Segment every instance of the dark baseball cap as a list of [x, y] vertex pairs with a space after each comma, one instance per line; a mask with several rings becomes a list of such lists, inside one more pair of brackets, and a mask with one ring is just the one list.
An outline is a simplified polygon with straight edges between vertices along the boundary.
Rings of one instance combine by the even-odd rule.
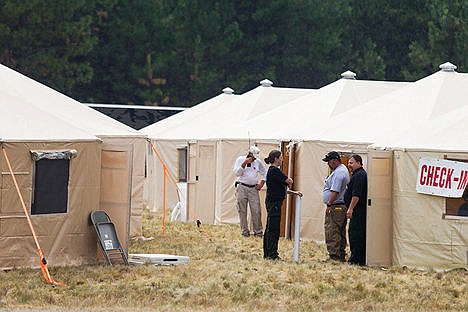
[[333, 159], [341, 160], [339, 153], [335, 151], [332, 151], [325, 155], [325, 156], [322, 160], [325, 162], [327, 162]]

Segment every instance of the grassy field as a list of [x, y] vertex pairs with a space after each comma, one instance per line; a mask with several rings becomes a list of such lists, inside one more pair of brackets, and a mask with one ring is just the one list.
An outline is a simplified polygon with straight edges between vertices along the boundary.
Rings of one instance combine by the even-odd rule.
[[49, 267], [55, 280], [64, 282], [69, 286], [53, 288], [45, 284], [39, 270], [19, 269], [0, 273], [0, 310], [23, 309], [82, 311], [468, 311], [468, 273], [462, 269], [449, 272], [419, 271], [393, 267], [384, 269], [352, 266], [339, 263], [323, 263], [326, 253], [324, 246], [308, 242], [301, 242], [300, 264], [293, 263], [293, 241], [280, 239], [279, 252], [284, 261], [270, 261], [262, 259], [262, 240], [257, 238], [243, 238], [237, 226], [204, 226], [211, 240], [192, 223], [167, 223], [165, 235], [161, 236], [161, 220], [159, 216], [147, 214], [144, 225], [144, 235], [155, 239], [131, 241], [131, 253], [160, 253], [189, 256], [191, 261], [188, 265], [168, 266], [158, 266], [144, 265], [127, 267], [119, 265], [111, 267], [101, 264], [72, 267]]

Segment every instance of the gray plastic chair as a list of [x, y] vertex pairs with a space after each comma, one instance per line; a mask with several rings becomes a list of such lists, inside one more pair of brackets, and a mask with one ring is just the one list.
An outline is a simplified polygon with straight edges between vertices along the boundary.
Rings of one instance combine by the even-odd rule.
[[96, 210], [91, 212], [90, 217], [93, 225], [96, 231], [98, 239], [101, 249], [103, 255], [108, 264], [112, 265], [111, 259], [115, 259], [117, 255], [122, 258], [124, 264], [128, 266], [128, 259], [126, 254], [119, 240], [114, 226], [106, 212], [100, 210]]

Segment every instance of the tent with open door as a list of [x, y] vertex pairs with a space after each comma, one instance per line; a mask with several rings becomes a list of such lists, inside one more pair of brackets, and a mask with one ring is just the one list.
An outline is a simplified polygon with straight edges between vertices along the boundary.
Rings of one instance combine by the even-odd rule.
[[[393, 135], [382, 138], [368, 148], [372, 151], [390, 154], [393, 166], [391, 248], [391, 262], [395, 265], [414, 267], [439, 269], [462, 268], [468, 269], [468, 216], [461, 216], [460, 207], [468, 202], [467, 194], [468, 162], [468, 103], [459, 108], [433, 118], [406, 131], [399, 131]], [[467, 88], [462, 88], [457, 90], [461, 100], [466, 99], [468, 92]], [[459, 74], [465, 82], [468, 87], [468, 74]]]
[[[387, 156], [367, 151], [366, 146], [375, 142], [377, 138], [388, 135], [400, 130], [408, 129], [417, 124], [463, 105], [462, 98], [455, 98], [462, 93], [452, 91], [463, 89], [465, 75], [454, 72], [452, 64], [443, 64], [439, 72], [412, 83], [380, 83], [387, 91], [376, 93], [369, 91], [379, 85], [367, 81], [367, 87], [362, 87], [361, 92], [357, 92], [358, 88], [348, 88], [348, 92], [337, 98], [342, 102], [334, 106], [333, 102], [319, 101], [314, 96], [314, 101], [325, 104], [319, 110], [310, 105], [310, 112], [327, 112], [323, 118], [325, 122], [316, 114], [318, 120], [315, 124], [311, 122], [296, 131], [303, 132], [302, 139], [296, 145], [295, 187], [303, 191], [305, 195], [303, 199], [302, 232], [300, 236], [323, 242], [323, 220], [324, 210], [321, 198], [321, 189], [329, 168], [320, 160], [329, 150], [337, 150], [345, 156], [355, 153], [362, 154], [366, 170], [370, 171], [375, 170], [375, 179], [386, 182], [385, 187], [375, 188], [370, 184], [369, 193], [373, 209], [369, 209], [367, 217], [375, 220], [368, 223], [375, 227], [374, 231], [391, 226], [386, 217], [392, 215], [389, 203], [392, 171], [391, 160]], [[376, 245], [389, 246], [388, 237], [383, 237]], [[359, 100], [366, 98], [359, 94], [371, 94], [376, 94], [375, 98], [370, 97], [364, 102]], [[389, 263], [378, 258], [384, 253], [379, 252], [375, 255], [375, 263], [382, 262]], [[357, 80], [343, 81], [350, 84], [358, 83]], [[377, 234], [373, 241], [377, 242]], [[297, 125], [293, 118], [292, 124]], [[319, 90], [316, 96], [321, 96]], [[295, 102], [303, 101], [306, 97]], [[325, 99], [331, 99], [330, 95]], [[354, 105], [347, 105], [354, 102]]]
[[[230, 88], [225, 88], [222, 93], [214, 97], [177, 114], [155, 123], [139, 131], [149, 136], [151, 145], [147, 149], [147, 177], [145, 185], [145, 200], [151, 211], [162, 210], [165, 196], [168, 208], [173, 208], [179, 202], [186, 202], [187, 191], [188, 145], [189, 141], [197, 138], [197, 129], [193, 129], [182, 135], [173, 133], [178, 127], [182, 127], [188, 123], [199, 122], [198, 128], [202, 128], [208, 124], [203, 121], [204, 115], [236, 99], [237, 97]], [[170, 179], [171, 176], [179, 183], [178, 185], [181, 195]], [[166, 179], [166, 194], [164, 196], [164, 179]], [[166, 178], [164, 172], [164, 165], [167, 169]], [[185, 214], [183, 218], [185, 221]]]
[[[345, 114], [339, 114], [330, 119], [320, 132], [308, 135], [310, 137], [298, 144], [298, 149], [304, 149], [303, 154], [308, 156], [315, 155], [315, 163], [319, 163], [326, 150], [315, 147], [327, 144], [327, 150], [336, 150], [345, 155], [356, 152], [363, 156], [364, 164], [369, 176], [369, 206], [367, 220], [367, 227], [368, 237], [373, 237], [367, 241], [367, 264], [387, 265], [392, 263], [392, 229], [398, 221], [392, 222], [392, 200], [395, 196], [392, 192], [395, 186], [395, 179], [402, 181], [400, 175], [405, 172], [393, 172], [394, 164], [397, 160], [392, 153], [376, 150], [367, 150], [363, 147], [368, 143], [373, 143], [382, 138], [398, 133], [403, 138], [409, 130], [419, 124], [436, 122], [439, 117], [465, 106], [466, 74], [455, 73], [453, 64], [446, 63], [441, 65], [441, 71], [400, 88], [350, 110]], [[306, 170], [304, 174], [309, 174], [307, 183], [303, 188], [300, 175], [296, 180], [302, 189], [314, 185], [315, 189], [317, 210], [312, 209], [311, 213], [319, 210], [321, 205], [319, 196], [321, 189], [320, 176], [312, 177], [313, 173]], [[322, 164], [322, 179], [327, 175], [327, 166]], [[316, 221], [317, 228], [321, 227], [321, 222]], [[304, 164], [299, 155], [300, 167]], [[306, 207], [310, 205], [303, 203]]]
[[[427, 123], [427, 128], [437, 127], [441, 117], [466, 106], [465, 102], [466, 96], [467, 74], [457, 73], [453, 64], [445, 63], [440, 66], [441, 70], [384, 96], [366, 103], [344, 115], [339, 115], [330, 120], [330, 126], [323, 129], [318, 136], [322, 141], [336, 142], [337, 150], [342, 142], [367, 143], [375, 143], [380, 141], [385, 147], [387, 138], [393, 135], [400, 135], [393, 142], [401, 138], [403, 143], [406, 132], [420, 125]], [[367, 166], [369, 181], [369, 202], [367, 229], [368, 234], [367, 247], [367, 264], [386, 265], [393, 263], [394, 256], [392, 250], [394, 239], [391, 232], [400, 221], [391, 219], [396, 216], [392, 210], [392, 203], [402, 195], [394, 187], [403, 188], [399, 183], [409, 183], [402, 178], [410, 171], [406, 169], [393, 172], [397, 158], [392, 159], [392, 152], [371, 149], [363, 152]], [[425, 141], [429, 147], [434, 143], [431, 137], [427, 136]], [[402, 157], [399, 153], [395, 153], [395, 157]], [[449, 118], [444, 121], [449, 123]]]
[[[281, 88], [273, 87], [270, 81], [264, 79], [259, 87], [241, 95], [223, 94], [178, 114], [140, 130], [150, 138], [152, 143], [162, 156], [165, 161], [176, 160], [172, 165], [168, 164], [168, 168], [179, 181], [186, 180], [188, 191], [189, 204], [188, 211], [189, 219], [200, 218], [202, 222], [213, 223], [238, 222], [234, 199], [234, 182], [235, 178], [232, 172], [232, 168], [235, 158], [247, 152], [249, 144], [257, 143], [261, 148], [263, 156], [273, 148], [279, 148], [280, 143], [277, 139], [271, 140], [264, 140], [256, 135], [255, 130], [247, 125], [247, 120], [313, 91], [308, 89]], [[156, 182], [150, 186], [155, 193], [149, 195], [151, 206], [154, 210], [162, 208], [163, 198], [161, 190], [163, 178], [161, 172], [157, 172], [161, 166], [156, 163], [149, 170], [149, 178]], [[172, 208], [177, 202], [170, 202], [168, 197], [167, 207]], [[184, 171], [183, 166], [186, 170], [186, 177], [180, 177], [180, 173]], [[210, 193], [202, 191], [210, 189]], [[167, 125], [163, 130], [161, 125]], [[152, 195], [156, 200], [151, 200]]]
[[101, 202], [99, 208], [108, 212], [116, 226], [118, 234], [126, 250], [128, 250], [128, 237], [141, 235], [141, 218], [143, 206], [144, 161], [146, 141], [145, 136], [137, 131], [62, 94], [1, 64], [0, 67], [0, 93], [7, 94], [28, 102], [33, 106], [37, 107], [51, 115], [61, 119], [90, 134], [97, 136], [102, 140], [101, 175]]
[[[14, 176], [43, 253], [50, 264], [57, 265], [70, 265], [94, 262], [97, 258], [97, 248], [96, 239], [88, 220], [90, 212], [99, 206], [100, 195], [101, 159], [102, 143], [100, 139], [58, 117], [54, 116], [34, 105], [23, 97], [0, 91], [0, 167], [1, 171], [0, 182], [0, 268], [25, 267], [39, 267], [40, 263], [32, 233], [29, 227], [22, 204], [13, 180]], [[9, 162], [13, 173], [9, 171]]]
[[[406, 82], [394, 82], [361, 80], [355, 79], [355, 73], [348, 71], [341, 74], [342, 78], [311, 93], [288, 103], [250, 120], [251, 127], [256, 127], [255, 131], [261, 138], [281, 138], [281, 141], [291, 141], [290, 150], [293, 155], [289, 165], [293, 170], [294, 188], [303, 191], [301, 225], [301, 237], [319, 242], [324, 242], [324, 216], [325, 210], [322, 201], [322, 194], [323, 182], [328, 174], [328, 165], [321, 160], [325, 154], [332, 150], [337, 150], [343, 154], [345, 163], [348, 156], [353, 152], [363, 152], [371, 141], [363, 140], [347, 140], [343, 139], [329, 140], [323, 139], [322, 132], [327, 129], [349, 124], [349, 119], [339, 123], [332, 122], [336, 118], [349, 114], [371, 102], [377, 102], [382, 98], [406, 87], [411, 84]], [[286, 214], [290, 215], [294, 209], [294, 201], [290, 200], [286, 204]], [[293, 234], [289, 231], [295, 227], [291, 224], [285, 224], [286, 237]], [[268, 125], [282, 123], [282, 127], [272, 127]], [[343, 137], [348, 134], [343, 133]]]

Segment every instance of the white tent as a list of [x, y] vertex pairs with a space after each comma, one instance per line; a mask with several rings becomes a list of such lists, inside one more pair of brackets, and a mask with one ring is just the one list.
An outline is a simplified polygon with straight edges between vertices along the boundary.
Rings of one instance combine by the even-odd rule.
[[[249, 120], [249, 126], [262, 138], [276, 138], [300, 140], [309, 139], [322, 139], [318, 135], [322, 130], [330, 125], [330, 120], [338, 116], [345, 116], [350, 112], [370, 101], [381, 97], [403, 87], [410, 83], [398, 82], [356, 80], [353, 72], [348, 71], [341, 74], [342, 78], [334, 82], [304, 96], [280, 106], [257, 117]], [[276, 122], [281, 122], [283, 126], [272, 128], [272, 124]]]
[[[66, 121], [52, 115], [22, 97], [0, 91], [0, 145], [6, 152], [19, 188], [42, 250], [49, 263], [55, 265], [68, 265], [94, 262], [97, 258], [97, 246], [95, 236], [88, 225], [89, 213], [99, 205], [102, 143], [100, 139]], [[6, 158], [1, 152], [0, 159], [1, 176], [0, 209], [0, 268], [7, 268], [27, 266], [39, 267], [39, 257], [20, 199], [13, 182]], [[48, 189], [49, 181], [47, 175], [41, 175], [46, 170], [52, 169], [57, 170], [57, 158], [66, 160], [69, 169], [64, 169], [63, 174], [69, 178], [54, 184], [54, 189]], [[51, 200], [58, 198], [51, 193], [62, 195], [61, 212], [51, 209]], [[42, 160], [35, 156], [40, 154], [55, 154], [51, 159], [47, 158], [47, 169], [44, 169]], [[56, 185], [62, 186], [61, 192], [55, 189]], [[45, 198], [44, 205], [38, 204]], [[59, 158], [69, 154], [74, 156]], [[61, 180], [53, 176], [54, 181]]]
[[[164, 119], [146, 127], [140, 130], [140, 132], [147, 133], [154, 137], [166, 139], [179, 138], [183, 138], [187, 136], [187, 133], [182, 136], [172, 133], [180, 127], [183, 127], [190, 123], [197, 122], [211, 112], [218, 110], [234, 100], [239, 96], [234, 94], [233, 95], [233, 90], [229, 88], [225, 88], [221, 94], [205, 101], [181, 112]], [[199, 129], [206, 125], [202, 121], [202, 123], [195, 124], [195, 131], [199, 131]]]
[[[418, 158], [422, 155], [467, 159], [457, 153], [464, 149], [463, 144], [464, 138], [457, 141], [462, 135], [451, 137], [454, 133], [467, 131], [452, 123], [461, 123], [464, 113], [467, 95], [468, 75], [455, 72], [455, 66], [449, 63], [441, 64], [441, 71], [417, 81], [400, 89], [351, 110], [346, 114], [338, 115], [329, 121], [330, 125], [315, 137], [323, 142], [333, 143], [338, 151], [359, 152], [363, 156], [369, 177], [369, 203], [367, 229], [368, 234], [367, 263], [372, 264], [396, 264], [418, 266], [438, 266], [442, 265], [449, 266], [450, 261], [459, 266], [461, 262], [461, 249], [466, 248], [466, 242], [459, 239], [463, 231], [459, 222], [449, 225], [447, 220], [440, 221], [445, 206], [444, 200], [417, 194], [414, 189]], [[411, 153], [395, 151], [394, 155], [390, 152], [377, 149], [361, 150], [356, 145], [374, 142], [381, 146], [403, 147], [405, 149], [414, 149]], [[422, 229], [427, 222], [441, 226], [438, 230], [426, 228]], [[347, 142], [356, 144], [353, 148], [340, 147]], [[436, 239], [428, 233], [440, 233], [440, 239]], [[449, 244], [447, 234], [456, 241]], [[456, 255], [445, 253], [449, 248], [453, 251]], [[437, 154], [429, 154], [431, 150], [439, 150]], [[428, 248], [435, 248], [430, 253]], [[428, 207], [426, 212], [423, 207]], [[414, 248], [415, 253], [410, 252]]]
[[[290, 139], [304, 139], [312, 132], [318, 133], [327, 123], [330, 118], [344, 113], [373, 99], [392, 92], [409, 84], [404, 83], [354, 80], [354, 73], [346, 72], [341, 79], [318, 90], [303, 90], [262, 86], [244, 94], [206, 113], [185, 120], [184, 124], [179, 124], [163, 133], [152, 134], [149, 127], [143, 130], [149, 137], [160, 138], [154, 141], [160, 150], [165, 150], [161, 143], [167, 144], [165, 139], [173, 144], [172, 151], [177, 144], [185, 144], [190, 147], [189, 170], [192, 170], [189, 181], [189, 202], [191, 206], [215, 207], [213, 216], [211, 208], [203, 214], [197, 209], [197, 218], [201, 213], [209, 223], [238, 222], [234, 196], [232, 165], [236, 157], [245, 152], [248, 146], [248, 137], [260, 145], [264, 156], [269, 150], [287, 145]], [[320, 198], [321, 184], [327, 173], [327, 167], [319, 161], [329, 149], [337, 148], [337, 145], [314, 141], [302, 141], [297, 144], [296, 162], [290, 165], [295, 168], [296, 186], [307, 194], [304, 198], [302, 237], [323, 241], [323, 211]], [[367, 144], [350, 144], [344, 143], [338, 146], [347, 150], [358, 149], [365, 150]], [[206, 178], [206, 183], [200, 183], [207, 171], [212, 175]], [[206, 185], [203, 192], [194, 190], [197, 183], [202, 190], [202, 185]], [[320, 170], [309, 170], [316, 163], [320, 164]], [[190, 109], [173, 117], [184, 114], [190, 114]], [[173, 141], [177, 138], [185, 138], [185, 141]], [[214, 181], [223, 187], [214, 187]], [[215, 196], [206, 196], [206, 194], [215, 194]], [[173, 159], [177, 158], [175, 151]]]
[[[145, 199], [150, 210], [154, 211], [163, 209], [164, 168], [159, 159], [154, 153], [157, 152], [166, 166], [169, 173], [174, 178], [178, 177], [179, 159], [179, 150], [184, 151], [189, 141], [197, 138], [197, 134], [196, 130], [203, 127], [208, 124], [202, 121], [195, 128], [190, 130], [184, 134], [177, 136], [174, 132], [179, 127], [184, 127], [186, 124], [196, 122], [211, 111], [236, 99], [238, 96], [233, 94], [231, 88], [225, 88], [222, 94], [201, 103], [191, 108], [155, 123], [140, 130], [141, 133], [147, 134], [150, 139], [153, 146], [147, 149], [147, 177], [145, 185]], [[174, 207], [179, 200], [176, 188], [169, 180], [166, 195], [168, 207]], [[184, 192], [181, 199], [186, 200]]]
[[[382, 98], [410, 85], [410, 83], [400, 82], [370, 81], [354, 79], [355, 74], [349, 71], [342, 74], [343, 78], [321, 88], [314, 92], [290, 102], [249, 121], [250, 126], [255, 127], [254, 131], [262, 138], [280, 138], [286, 142], [292, 139], [297, 143], [291, 146], [293, 158], [288, 167], [294, 170], [294, 188], [300, 190], [305, 194], [302, 200], [301, 237], [319, 242], [324, 242], [324, 209], [321, 193], [323, 186], [323, 182], [328, 173], [328, 166], [321, 160], [326, 153], [332, 150], [336, 150], [348, 155], [352, 152], [365, 151], [368, 143], [364, 141], [356, 141], [338, 140], [334, 142], [322, 140], [321, 132], [326, 128], [333, 128], [340, 125], [331, 121], [335, 118], [345, 116], [366, 105], [371, 101], [377, 102]], [[283, 126], [273, 128], [269, 125], [282, 123]], [[288, 215], [292, 211], [293, 207], [288, 207]], [[292, 224], [286, 225], [289, 229], [293, 228]]]
[[[343, 102], [341, 112], [332, 106], [327, 109], [321, 108], [322, 111], [331, 112], [324, 121], [311, 122], [310, 130], [303, 134], [304, 141], [297, 144], [300, 149], [295, 160], [299, 163], [299, 168], [296, 174], [297, 188], [312, 196], [304, 197], [304, 203], [302, 235], [318, 241], [323, 235], [323, 230], [320, 224], [323, 219], [323, 206], [320, 202], [320, 195], [322, 184], [318, 182], [323, 180], [327, 174], [326, 165], [321, 164], [321, 170], [302, 169], [303, 164], [315, 164], [319, 167], [321, 157], [329, 150], [337, 150], [346, 155], [357, 152], [363, 155], [365, 167], [377, 166], [368, 161], [366, 145], [373, 143], [377, 138], [390, 135], [398, 131], [410, 128], [416, 124], [432, 118], [463, 104], [462, 97], [456, 98], [462, 93], [453, 91], [462, 89], [466, 85], [465, 74], [460, 74], [453, 71], [453, 64], [442, 64], [441, 71], [412, 83], [383, 83], [381, 87], [390, 89], [379, 93], [370, 92], [374, 87], [370, 81], [367, 88], [362, 85], [362, 94], [381, 95], [372, 99], [368, 96], [366, 102], [358, 101], [361, 97], [355, 92], [349, 92], [340, 97]], [[352, 108], [344, 105], [348, 102], [355, 103]], [[380, 204], [385, 206], [385, 201], [383, 197]], [[374, 200], [374, 207], [378, 204]], [[312, 230], [313, 234], [306, 233]], [[370, 188], [371, 193], [375, 190]]]
[[[189, 166], [188, 179], [188, 189], [189, 215], [189, 219], [200, 219], [204, 222], [209, 223], [237, 222], [238, 218], [235, 210], [232, 166], [236, 157], [247, 152], [249, 144], [256, 142], [260, 146], [263, 154], [267, 154], [270, 149], [279, 147], [279, 140], [262, 141], [247, 125], [247, 120], [313, 91], [306, 89], [282, 88], [271, 87], [271, 81], [263, 80], [260, 86], [242, 95], [223, 94], [155, 124], [139, 130], [147, 134], [155, 148], [165, 161], [171, 174], [176, 177], [178, 173], [178, 150], [186, 148]], [[163, 184], [161, 165], [153, 160], [153, 164], [149, 164], [149, 184], [148, 193], [150, 206], [154, 210], [162, 208], [163, 200], [162, 192]], [[173, 207], [176, 203], [176, 195], [174, 191], [172, 196], [168, 195], [168, 207]], [[215, 194], [207, 197], [206, 194]]]
[[400, 131], [410, 128], [416, 124], [436, 117], [441, 114], [445, 113], [465, 105], [463, 98], [459, 96], [466, 86], [467, 74], [457, 73], [453, 64], [447, 63], [441, 65], [441, 70], [431, 75], [421, 79], [385, 96], [377, 98], [345, 114], [338, 115], [331, 119], [328, 127], [324, 127], [321, 132], [312, 138], [331, 141], [362, 142], [374, 143], [376, 139]]
[[[197, 139], [235, 139], [264, 138], [256, 133], [260, 127], [257, 125], [248, 121], [265, 113], [303, 96], [316, 91], [312, 89], [284, 88], [273, 87], [269, 80], [263, 80], [258, 87], [241, 95], [223, 94], [197, 105], [192, 108], [163, 120], [140, 130], [151, 138], [164, 139], [178, 139], [182, 138]], [[268, 124], [266, 128], [271, 128], [273, 124]]]
[[[10, 95], [26, 101], [51, 115], [67, 122], [89, 133], [98, 137], [102, 140], [101, 203], [99, 208], [107, 211], [115, 224], [123, 245], [128, 249], [128, 238], [131, 232], [133, 236], [141, 235], [141, 218], [143, 203], [144, 164], [146, 137], [137, 131], [62, 94], [1, 64], [0, 67], [0, 93]], [[132, 218], [128, 218], [131, 212]]]
[[[400, 200], [403, 193], [396, 191], [392, 193], [392, 189], [402, 189], [401, 183], [407, 187], [408, 180], [403, 178], [407, 172], [407, 168], [392, 173], [393, 165], [397, 160], [392, 160], [392, 153], [375, 150], [366, 150], [365, 145], [398, 133], [405, 137], [406, 131], [420, 124], [428, 122], [425, 127], [430, 128], [432, 123], [441, 116], [466, 105], [466, 97], [467, 75], [455, 72], [452, 63], [441, 64], [441, 71], [395, 90], [394, 91], [358, 106], [343, 114], [336, 115], [329, 119], [326, 126], [318, 133], [308, 132], [308, 139], [298, 144], [298, 148], [303, 149], [302, 154], [307, 157], [307, 163], [320, 163], [320, 159], [326, 151], [337, 150], [346, 155], [357, 152], [363, 156], [365, 166], [368, 171], [369, 179], [369, 203], [367, 229], [368, 234], [367, 249], [367, 264], [392, 264], [392, 229], [402, 221], [397, 218], [392, 222], [392, 202]], [[316, 215], [313, 224], [307, 225], [307, 218], [304, 214], [315, 213], [320, 209], [319, 205], [320, 179], [326, 177], [326, 169], [324, 165], [322, 176], [316, 174], [315, 170], [310, 172], [304, 185], [301, 176], [297, 176], [298, 188], [303, 190], [308, 194], [316, 194], [316, 200], [309, 204], [304, 196], [304, 212], [302, 219], [306, 219], [302, 230], [317, 229], [323, 219], [320, 215]], [[296, 161], [305, 164], [299, 152]], [[307, 188], [315, 188], [315, 190], [306, 192]], [[432, 139], [426, 138], [428, 145]], [[396, 154], [398, 160], [401, 154]]]
[[[422, 157], [445, 160], [444, 159], [468, 162], [468, 104], [432, 119], [396, 135], [379, 139], [369, 149], [385, 150], [393, 156], [392, 233], [391, 239], [392, 245], [391, 255], [393, 264], [403, 266], [444, 269], [464, 267], [468, 269], [468, 217], [456, 217], [456, 211], [463, 200], [418, 193], [416, 189], [419, 162]], [[457, 90], [462, 102], [468, 95], [468, 88], [462, 88]], [[465, 78], [465, 86], [468, 86], [468, 74], [458, 75]]]

